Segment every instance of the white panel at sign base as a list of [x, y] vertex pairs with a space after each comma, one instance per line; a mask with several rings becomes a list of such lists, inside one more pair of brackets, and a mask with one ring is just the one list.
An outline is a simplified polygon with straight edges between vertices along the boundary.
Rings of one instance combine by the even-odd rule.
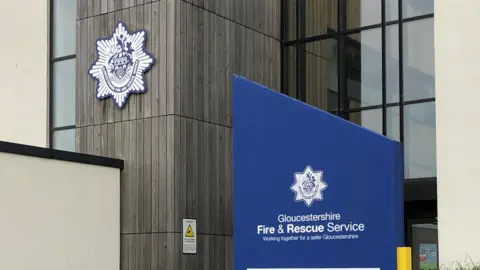
[[197, 239], [196, 220], [194, 219], [183, 219], [183, 230], [182, 234], [183, 240], [183, 253], [186, 254], [196, 254], [197, 252]]

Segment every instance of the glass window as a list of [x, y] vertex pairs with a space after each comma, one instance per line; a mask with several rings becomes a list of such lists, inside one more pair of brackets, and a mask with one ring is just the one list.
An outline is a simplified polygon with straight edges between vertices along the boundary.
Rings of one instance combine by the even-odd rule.
[[355, 108], [382, 104], [382, 68], [381, 39], [382, 41], [381, 27], [376, 29], [368, 30], [358, 33], [349, 35], [346, 40], [344, 55], [346, 78], [346, 85], [349, 104], [343, 106], [349, 106], [349, 108]]
[[76, 111], [75, 106], [75, 84], [76, 86], [75, 76], [76, 72], [75, 59], [71, 59], [52, 63], [53, 64], [53, 128], [71, 125], [75, 125], [75, 115]]
[[403, 63], [404, 97], [405, 101], [428, 98], [434, 97], [435, 93], [434, 80], [434, 45], [433, 18], [410, 22], [402, 24], [404, 28], [403, 35]]
[[385, 19], [387, 22], [390, 21], [398, 20], [398, 16], [399, 12], [398, 11], [398, 0], [385, 0]]
[[350, 121], [380, 134], [382, 134], [382, 110], [380, 109], [375, 109], [371, 110], [365, 110], [353, 113], [350, 113], [349, 118]]
[[399, 102], [399, 48], [398, 29], [398, 25], [392, 25], [385, 28], [385, 36], [386, 40], [385, 55], [386, 59], [385, 63], [386, 65], [385, 69], [386, 75], [386, 102], [389, 103]]
[[404, 139], [405, 173], [405, 178], [413, 178], [432, 177], [436, 176], [436, 140], [435, 109], [435, 102], [429, 102], [427, 103], [422, 103], [409, 105], [405, 105], [404, 110]]
[[54, 48], [53, 55], [54, 58], [75, 54], [76, 42], [76, 0], [53, 0], [53, 50]]
[[74, 128], [72, 129], [54, 131], [53, 134], [53, 148], [58, 150], [62, 150], [66, 151], [75, 152], [75, 146], [76, 142], [75, 135], [75, 130]]
[[391, 139], [398, 141], [400, 141], [400, 111], [398, 106], [394, 106], [396, 107], [387, 107], [386, 110], [386, 136]]
[[330, 33], [337, 31], [337, 15], [338, 5], [336, 0], [305, 0], [303, 1], [299, 1], [299, 16], [301, 19], [299, 30], [300, 28], [299, 38], [307, 37]]
[[428, 14], [432, 14], [434, 11], [434, 1], [432, 0], [403, 0], [402, 3], [402, 14], [403, 18], [407, 18], [419, 16]]
[[346, 19], [347, 17], [346, 25], [348, 29], [352, 29], [381, 23], [382, 18], [381, 15], [382, 6], [381, 5], [382, 0], [346, 0]]
[[304, 89], [305, 93], [304, 95], [306, 103], [324, 110], [336, 110], [338, 106], [338, 94], [337, 85], [338, 83], [336, 58], [337, 60], [337, 43], [335, 39], [328, 39], [300, 45], [302, 54], [299, 56], [300, 76], [304, 77], [300, 79], [300, 82], [305, 82], [305, 85], [300, 84], [300, 89]]

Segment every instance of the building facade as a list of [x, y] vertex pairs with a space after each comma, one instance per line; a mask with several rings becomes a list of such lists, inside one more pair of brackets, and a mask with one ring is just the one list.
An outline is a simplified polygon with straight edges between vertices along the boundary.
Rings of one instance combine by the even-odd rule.
[[[3, 61], [1, 87], [3, 97], [0, 101], [0, 140], [124, 160], [125, 168], [121, 173], [120, 196], [120, 269], [232, 269], [232, 166], [231, 75], [237, 74], [404, 143], [405, 213], [406, 243], [412, 246], [414, 269], [418, 269], [420, 243], [436, 244], [451, 241], [456, 236], [446, 231], [437, 233], [437, 222], [455, 230], [462, 225], [451, 221], [458, 218], [461, 202], [473, 204], [459, 193], [476, 190], [475, 175], [476, 129], [458, 120], [473, 117], [462, 104], [475, 101], [476, 93], [472, 88], [475, 68], [472, 57], [477, 38], [461, 44], [463, 35], [452, 28], [477, 19], [474, 15], [480, 8], [475, 0], [441, 0], [320, 0], [27, 0], [28, 9], [19, 16], [20, 4], [10, 0], [3, 4], [0, 18], [4, 33], [16, 26], [1, 54]], [[98, 58], [97, 40], [112, 36], [118, 22], [122, 22], [129, 32], [146, 30], [145, 50], [154, 58], [154, 63], [145, 74], [146, 93], [130, 95], [122, 109], [110, 98], [96, 98], [98, 83], [88, 72]], [[193, 256], [182, 255], [182, 220], [185, 216], [198, 219], [198, 254]], [[457, 250], [455, 244], [439, 252], [445, 255], [445, 262], [459, 259], [462, 254], [480, 252], [474, 246], [464, 245], [467, 250]], [[466, 180], [461, 189], [441, 184], [453, 181], [452, 167]], [[456, 201], [455, 208], [437, 199], [437, 194]], [[469, 155], [462, 154], [458, 149], [464, 149]]]

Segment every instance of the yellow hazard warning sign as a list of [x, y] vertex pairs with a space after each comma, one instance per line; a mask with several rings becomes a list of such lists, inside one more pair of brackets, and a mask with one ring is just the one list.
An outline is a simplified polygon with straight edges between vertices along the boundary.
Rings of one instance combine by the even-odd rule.
[[192, 228], [191, 225], [188, 225], [188, 227], [185, 234], [186, 237], [194, 237], [194, 233]]
[[196, 219], [185, 219], [184, 217], [183, 222], [183, 228], [182, 233], [183, 237], [183, 253], [186, 254], [197, 254], [197, 247], [196, 242], [197, 244], [196, 225]]

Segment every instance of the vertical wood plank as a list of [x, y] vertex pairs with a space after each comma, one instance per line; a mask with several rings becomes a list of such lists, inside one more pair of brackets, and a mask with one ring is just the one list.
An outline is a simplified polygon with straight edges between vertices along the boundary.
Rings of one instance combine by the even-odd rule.
[[76, 128], [76, 152], [83, 153], [87, 153], [87, 131], [86, 127]]
[[107, 0], [107, 12], [109, 12], [109, 13], [114, 11], [115, 9], [115, 0]]
[[[203, 169], [203, 193], [204, 191], [203, 198], [203, 226], [205, 234], [212, 234], [213, 232], [211, 224], [212, 224], [212, 220], [210, 218], [210, 213], [213, 211], [212, 206], [210, 203], [211, 197], [210, 193], [213, 193], [211, 182], [212, 181], [211, 174], [210, 164], [212, 163], [211, 155], [210, 138], [211, 135], [209, 125], [211, 124], [203, 123]], [[206, 239], [206, 243], [208, 243], [208, 239]], [[205, 261], [208, 263], [208, 260]]]
[[174, 46], [175, 50], [175, 64], [174, 68], [175, 72], [174, 76], [175, 78], [174, 101], [172, 105], [175, 113], [177, 115], [181, 114], [181, 102], [182, 94], [181, 96], [182, 83], [181, 79], [182, 79], [181, 75], [183, 71], [182, 68], [183, 67], [182, 60], [182, 40], [183, 34], [182, 36], [183, 30], [182, 28], [183, 24], [183, 20], [182, 13], [184, 9], [182, 8], [184, 4], [182, 1], [176, 1], [175, 10], [175, 42]]
[[167, 253], [166, 264], [166, 268], [162, 268], [165, 269], [177, 269], [175, 257], [176, 257], [176, 252], [177, 254], [175, 247], [175, 239], [178, 238], [176, 234], [170, 233], [169, 232], [166, 236], [167, 240]]
[[[188, 194], [192, 199], [192, 203], [190, 208], [191, 210], [191, 216], [196, 218], [198, 221], [198, 207], [199, 203], [198, 202], [197, 191], [199, 188], [199, 182], [200, 178], [198, 174], [198, 168], [199, 160], [197, 159], [198, 153], [198, 146], [199, 142], [198, 137], [198, 122], [200, 121], [194, 120], [190, 120], [187, 127], [187, 131], [191, 139], [191, 147], [189, 153], [190, 164], [189, 169], [189, 173], [187, 176], [189, 180], [190, 184]], [[198, 234], [198, 227], [197, 229], [197, 236]]]
[[234, 24], [235, 30], [235, 46], [234, 59], [235, 57], [234, 73], [239, 74], [237, 75], [245, 76], [247, 75], [243, 67], [243, 64], [245, 60], [244, 58], [246, 57], [245, 52], [246, 46], [245, 42], [246, 42], [244, 34], [245, 34], [245, 27], [242, 26], [238, 24]]
[[[95, 87], [95, 80], [91, 79], [86, 71], [85, 75], [87, 82], [85, 86], [86, 101], [87, 103], [86, 109], [84, 113], [86, 114], [86, 125], [94, 125], [94, 120], [93, 113], [94, 115]], [[94, 36], [95, 32], [94, 27], [94, 18], [87, 18], [88, 37], [87, 42], [88, 42], [86, 47], [87, 49], [86, 53], [87, 57], [87, 65], [93, 63], [95, 59], [95, 41]], [[85, 66], [86, 70], [89, 68]]]
[[175, 94], [177, 83], [176, 76], [177, 72], [177, 68], [175, 62], [177, 58], [177, 49], [175, 45], [177, 40], [176, 10], [177, 0], [163, 0], [168, 4], [166, 6], [167, 10], [166, 15], [167, 45], [166, 47], [167, 65], [165, 66], [169, 67], [166, 74], [167, 84], [167, 94], [166, 92], [167, 100], [167, 114], [173, 114], [175, 111]]
[[224, 124], [225, 122], [224, 118], [226, 114], [225, 109], [225, 92], [228, 90], [225, 88], [226, 84], [226, 47], [227, 43], [226, 36], [226, 26], [227, 20], [216, 16], [216, 29], [217, 35], [216, 62], [218, 67], [216, 76], [217, 80], [217, 88], [214, 96], [217, 109], [214, 120], [214, 123], [220, 123]]
[[225, 224], [225, 235], [233, 235], [233, 186], [232, 163], [232, 128], [225, 128], [225, 143], [226, 141], [225, 148], [225, 179], [226, 183], [225, 190], [225, 207], [226, 211]]
[[180, 29], [180, 73], [180, 81], [179, 102], [175, 105], [179, 107], [180, 115], [187, 115], [187, 106], [188, 102], [186, 92], [187, 94], [187, 56], [188, 52], [187, 45], [187, 6], [188, 6], [185, 2], [181, 1], [180, 10], [181, 8]]
[[209, 92], [208, 101], [209, 115], [206, 120], [211, 122], [215, 121], [216, 117], [216, 112], [218, 111], [217, 104], [215, 99], [217, 91], [217, 80], [218, 76], [217, 71], [217, 59], [216, 48], [217, 44], [216, 27], [216, 15], [209, 13], [207, 13], [209, 18], [209, 28], [208, 26], [209, 34]]
[[255, 29], [255, 2], [259, 2], [260, 1], [252, 0], [245, 0], [245, 20], [244, 25], [252, 29]]
[[87, 5], [87, 16], [89, 17], [93, 17], [94, 15], [94, 0], [88, 0]]
[[185, 65], [186, 72], [186, 76], [185, 80], [186, 82], [186, 86], [184, 90], [184, 97], [185, 103], [184, 103], [186, 107], [184, 116], [193, 117], [193, 94], [192, 90], [193, 86], [192, 78], [193, 66], [193, 6], [187, 3], [186, 8], [186, 18], [183, 20], [186, 21], [186, 54], [185, 52], [186, 58]]
[[121, 155], [117, 156], [125, 161], [125, 169], [122, 171], [121, 182], [121, 232], [126, 233], [131, 232], [132, 222], [132, 214], [136, 208], [132, 196], [132, 180], [131, 180], [133, 172], [132, 171], [132, 165], [130, 152], [130, 122], [121, 122], [116, 124], [118, 124], [120, 128], [118, 130], [116, 125], [115, 135], [116, 145], [118, 140], [120, 144], [120, 154]]
[[[123, 10], [115, 12], [114, 21], [114, 27], [115, 27], [119, 21], [122, 21], [125, 25], [129, 26], [130, 19], [129, 18], [128, 10]], [[121, 110], [116, 107], [115, 106], [114, 113], [114, 121], [117, 122], [122, 121], [123, 117], [126, 111], [128, 114], [128, 105], [124, 106]], [[115, 4], [115, 8], [116, 10], [121, 9], [122, 5], [122, 1], [116, 1]], [[114, 28], [113, 29], [112, 27], [112, 32], [114, 29]]]
[[116, 143], [115, 136], [115, 124], [111, 123], [107, 125], [108, 131], [108, 138], [107, 143], [108, 141], [107, 152], [107, 156], [111, 158], [114, 158], [115, 156], [115, 141]]
[[236, 48], [236, 44], [235, 39], [236, 35], [235, 31], [236, 27], [234, 22], [228, 22], [228, 26], [227, 39], [228, 42], [227, 47], [227, 66], [226, 95], [225, 99], [226, 107], [226, 125], [231, 127], [232, 123], [232, 76], [235, 68]]
[[[141, 121], [129, 121], [130, 133], [129, 139], [130, 153], [129, 157], [130, 165], [129, 169], [131, 173], [130, 176], [130, 191], [132, 203], [129, 213], [130, 218], [127, 229], [129, 233], [136, 233], [141, 232], [143, 225], [142, 223], [143, 219], [142, 215], [143, 213], [143, 200], [142, 196], [143, 190], [143, 183], [141, 180], [141, 175], [142, 173], [139, 167], [143, 163], [143, 148], [140, 141], [142, 137], [141, 129], [137, 126], [141, 125]], [[138, 160], [141, 158], [142, 160]]]
[[198, 2], [197, 3], [198, 7], [202, 9], [202, 11], [205, 5], [205, 3], [203, 3], [207, 0], [194, 0]]
[[[96, 96], [97, 82], [91, 78], [90, 77], [90, 81], [92, 81], [93, 86], [92, 90], [90, 94], [92, 98], [93, 112], [92, 119], [93, 117], [93, 125], [97, 125], [101, 124], [103, 115], [101, 114], [103, 113], [102, 108], [102, 103], [104, 103], [96, 99]], [[93, 37], [91, 41], [93, 45], [93, 46], [92, 55], [93, 53], [95, 59], [97, 58], [96, 41], [101, 35], [101, 17], [103, 16], [97, 16], [93, 17]], [[94, 59], [91, 63], [93, 63]], [[96, 3], [99, 2], [98, 0]]]
[[86, 153], [92, 155], [94, 151], [94, 127], [92, 126], [88, 126], [87, 129], [87, 149]]
[[198, 76], [198, 55], [199, 57], [198, 42], [198, 8], [193, 6], [192, 11], [192, 21], [189, 26], [191, 29], [192, 34], [191, 38], [192, 42], [191, 53], [191, 68], [192, 72], [190, 78], [192, 106], [191, 118], [192, 117], [195, 119], [201, 119], [199, 111], [199, 105], [204, 101], [202, 100], [200, 101], [199, 97]]
[[130, 7], [130, 1], [132, 0], [119, 0], [117, 1], [121, 1], [122, 5], [121, 7], [122, 9], [126, 9], [126, 8]]
[[225, 222], [226, 218], [226, 210], [225, 206], [226, 196], [226, 182], [228, 179], [226, 176], [226, 165], [227, 159], [225, 155], [226, 142], [225, 135], [225, 127], [221, 126], [217, 126], [217, 131], [218, 135], [217, 140], [218, 145], [217, 152], [217, 177], [218, 185], [219, 193], [218, 191], [219, 198], [218, 202], [219, 208], [219, 218], [218, 222], [219, 226], [218, 234], [222, 235], [226, 234]]
[[[154, 1], [151, 6], [151, 32], [149, 35], [151, 46], [149, 49], [156, 59], [154, 64], [149, 72], [151, 73], [151, 84], [149, 90], [148, 88], [149, 93], [146, 101], [144, 102], [150, 104], [150, 116], [159, 116], [159, 85], [160, 67], [162, 64], [159, 43], [160, 30], [159, 15], [159, 1]], [[164, 44], [165, 39], [162, 38], [163, 47], [165, 47]]]
[[175, 137], [174, 160], [175, 176], [174, 180], [175, 190], [174, 200], [175, 212], [175, 231], [182, 231], [182, 218], [184, 206], [182, 195], [183, 194], [182, 189], [183, 188], [182, 183], [182, 172], [181, 174], [182, 166], [182, 146], [183, 142], [182, 139], [181, 118], [178, 116], [174, 116], [174, 131]]
[[100, 0], [101, 4], [100, 2], [100, 13], [103, 14], [107, 13], [108, 11], [108, 0]]
[[159, 121], [160, 117], [155, 117], [151, 119], [151, 160], [152, 158], [151, 167], [151, 176], [152, 180], [151, 185], [151, 192], [152, 202], [151, 209], [152, 215], [151, 219], [152, 225], [152, 232], [160, 232], [160, 225], [161, 219], [160, 206], [162, 198], [166, 195], [164, 190], [160, 188], [160, 150]]
[[[87, 75], [84, 70], [86, 66], [85, 57], [79, 57], [76, 61], [76, 110], [76, 125], [77, 127], [85, 125], [85, 102], [84, 98], [85, 94], [84, 88], [87, 77]], [[85, 55], [85, 43], [87, 39], [86, 36], [87, 27], [86, 26], [86, 20], [81, 20], [76, 22], [76, 29], [77, 33], [76, 38], [76, 53], [79, 55]]]
[[256, 32], [254, 32], [255, 46], [254, 57], [256, 61], [255, 62], [255, 67], [256, 73], [254, 79], [257, 83], [264, 84], [264, 76], [263, 67], [264, 67], [263, 63], [264, 57], [263, 59], [264, 50], [263, 46], [264, 42], [264, 35], [260, 33]]
[[[114, 100], [110, 98], [101, 102], [106, 104], [107, 116], [107, 123], [111, 123], [115, 121], [115, 114], [116, 109]], [[117, 22], [116, 18], [115, 13], [112, 12], [107, 15], [107, 21], [106, 28], [103, 33], [106, 35], [104, 36], [110, 36], [114, 30], [115, 27]], [[109, 9], [110, 7], [110, 2], [109, 4]]]
[[219, 202], [219, 197], [220, 193], [219, 186], [218, 163], [218, 130], [218, 125], [209, 125], [210, 133], [210, 138], [211, 156], [212, 162], [210, 163], [211, 177], [209, 180], [211, 189], [214, 192], [210, 192], [210, 206], [213, 210], [208, 218], [212, 221], [212, 226], [213, 234], [219, 234], [220, 230], [219, 226], [220, 222], [220, 218], [219, 211], [220, 213]]
[[[246, 27], [245, 32], [246, 41], [245, 48], [246, 58], [242, 60], [246, 63], [256, 63], [255, 58], [254, 52], [255, 46], [254, 32]], [[249, 65], [245, 64], [245, 75], [248, 79], [253, 80], [255, 76], [255, 64], [253, 65]]]
[[192, 170], [193, 172], [193, 161], [194, 159], [192, 155], [193, 151], [193, 140], [194, 138], [192, 133], [193, 129], [193, 120], [188, 118], [184, 118], [184, 130], [181, 134], [185, 134], [185, 144], [184, 148], [185, 148], [184, 156], [185, 162], [185, 176], [184, 174], [185, 179], [184, 181], [185, 185], [184, 192], [185, 192], [182, 196], [186, 197], [185, 202], [186, 200], [186, 206], [185, 217], [191, 217], [195, 218], [193, 211], [194, 201], [193, 194], [193, 186], [194, 184]]
[[101, 143], [102, 139], [101, 134], [101, 126], [99, 125], [95, 125], [97, 126], [93, 126], [93, 149], [92, 154], [95, 155], [99, 156], [100, 154]]
[[204, 47], [203, 68], [203, 75], [204, 73], [203, 80], [204, 85], [203, 98], [203, 104], [204, 112], [203, 119], [209, 122], [210, 118], [210, 98], [209, 100], [211, 90], [210, 85], [211, 87], [210, 68], [209, 70], [211, 58], [211, 47], [212, 45], [210, 41], [210, 27], [209, 13], [205, 11], [202, 11], [204, 25], [203, 30], [204, 28], [204, 36], [203, 43]]
[[[141, 100], [141, 94], [131, 94], [129, 97], [127, 102], [129, 103], [126, 108], [128, 108], [126, 118], [123, 118], [123, 120], [130, 120], [137, 119], [140, 114]], [[127, 9], [129, 10], [130, 20], [129, 27], [129, 31], [134, 31], [137, 29], [143, 29], [143, 6], [137, 6]], [[128, 5], [130, 6], [130, 2]]]
[[143, 196], [144, 200], [143, 211], [143, 231], [152, 232], [152, 201], [152, 135], [152, 118], [147, 118], [143, 120], [143, 142], [138, 146], [142, 147], [143, 144], [143, 164], [139, 165], [141, 171], [143, 169], [142, 179], [138, 179], [143, 182]]
[[[179, 117], [180, 125], [180, 136], [181, 142], [179, 147], [180, 153], [180, 191], [179, 196], [181, 197], [180, 202], [180, 215], [179, 219], [181, 219], [188, 216], [187, 210], [189, 199], [187, 195], [187, 148], [188, 147], [187, 142], [188, 141], [187, 136], [186, 121], [188, 120], [184, 117]], [[181, 231], [180, 227], [177, 228]], [[179, 223], [181, 227], [181, 222], [179, 222]]]
[[[167, 52], [168, 47], [164, 45], [160, 46], [160, 44], [165, 44], [163, 40], [167, 40], [167, 11], [167, 0], [162, 0], [159, 4], [159, 18], [156, 19], [160, 22], [159, 30], [159, 37], [157, 34], [157, 50], [159, 53], [159, 62], [158, 66], [159, 70], [159, 81], [158, 86], [159, 90], [158, 111], [158, 115], [163, 115], [167, 114]], [[171, 73], [171, 65], [168, 69]]]
[[[152, 80], [153, 82], [153, 70], [149, 70], [145, 75], [145, 80], [147, 93], [141, 94], [138, 99], [137, 110], [137, 117], [141, 118], [152, 117], [152, 99], [154, 90]], [[137, 19], [143, 20], [143, 27], [148, 35], [145, 42], [146, 42], [147, 51], [153, 53], [153, 45], [152, 41], [154, 37], [154, 35], [158, 35], [158, 32], [153, 33], [152, 28], [152, 5], [153, 4], [149, 3], [144, 5], [142, 10], [142, 6], [139, 6], [137, 10], [140, 10], [143, 15], [143, 19], [137, 14]], [[141, 28], [137, 25], [137, 30]], [[155, 65], [158, 63], [154, 63], [154, 67]], [[156, 59], [157, 55], [154, 56]]]
[[93, 16], [97, 16], [101, 14], [101, 10], [102, 6], [101, 0], [95, 0], [97, 1], [93, 1]]
[[205, 78], [204, 78], [205, 44], [204, 42], [205, 38], [204, 11], [198, 7], [196, 10], [197, 28], [196, 37], [197, 41], [196, 52], [197, 58], [196, 62], [197, 66], [194, 72], [194, 83], [195, 85], [194, 92], [197, 96], [194, 96], [195, 102], [197, 105], [197, 118], [204, 120], [204, 96]]
[[166, 157], [167, 161], [167, 170], [166, 168], [167, 184], [166, 194], [167, 202], [167, 231], [174, 232], [176, 227], [175, 226], [175, 179], [175, 137], [175, 116], [166, 116], [167, 148], [167, 153]]
[[197, 168], [196, 172], [197, 186], [196, 193], [197, 204], [196, 215], [199, 222], [197, 222], [197, 233], [205, 233], [204, 223], [205, 217], [204, 212], [204, 208], [206, 207], [204, 199], [204, 188], [206, 180], [204, 173], [204, 166], [206, 158], [205, 154], [204, 145], [204, 127], [205, 123], [201, 121], [195, 121], [195, 126], [197, 150], [196, 154]]
[[[109, 105], [112, 101], [111, 99], [105, 100], [98, 100], [98, 99], [94, 102], [99, 103], [100, 110], [99, 117], [99, 123], [105, 124], [108, 122], [109, 112]], [[104, 16], [100, 16], [100, 30], [98, 35], [97, 38], [103, 38], [110, 35], [108, 28], [109, 20], [109, 19], [108, 15], [102, 15]]]
[[240, 24], [244, 25], [245, 7], [245, 0], [233, 0], [233, 21], [239, 24]]
[[[167, 223], [168, 219], [167, 213], [168, 209], [168, 197], [167, 193], [169, 192], [168, 185], [167, 173], [168, 171], [167, 167], [168, 157], [167, 158], [168, 144], [167, 136], [168, 134], [167, 117], [160, 117], [158, 123], [158, 135], [159, 133], [158, 144], [159, 161], [158, 168], [158, 188], [160, 196], [158, 210], [159, 208], [159, 231], [162, 232], [168, 231]], [[173, 154], [170, 151], [168, 154]]]

